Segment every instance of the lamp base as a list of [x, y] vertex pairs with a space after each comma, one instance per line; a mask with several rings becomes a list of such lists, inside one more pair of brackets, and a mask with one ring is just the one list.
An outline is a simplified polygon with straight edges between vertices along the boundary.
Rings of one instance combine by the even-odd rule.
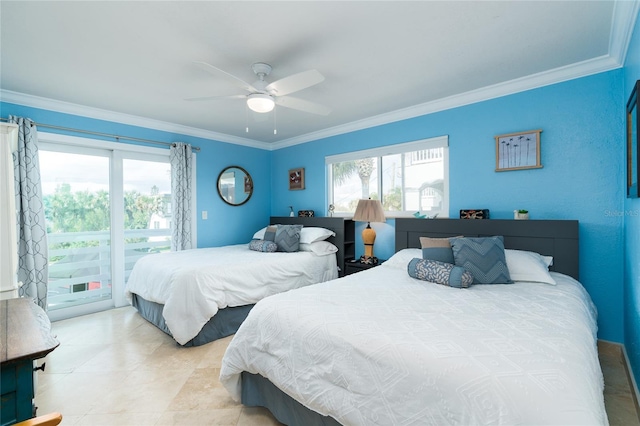
[[370, 227], [370, 223], [368, 223], [367, 227], [363, 230], [362, 235], [364, 246], [364, 254], [361, 258], [361, 263], [373, 263], [371, 262], [363, 262], [362, 259], [376, 259], [376, 264], [378, 259], [374, 257], [374, 253], [373, 249], [376, 236], [375, 230]]

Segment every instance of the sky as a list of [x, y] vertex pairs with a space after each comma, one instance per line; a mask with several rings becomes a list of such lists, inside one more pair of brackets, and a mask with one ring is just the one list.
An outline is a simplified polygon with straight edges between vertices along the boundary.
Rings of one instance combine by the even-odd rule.
[[[72, 192], [87, 190], [96, 191], [101, 189], [108, 190], [109, 186], [109, 158], [90, 155], [66, 153], [40, 150], [39, 155], [43, 195], [53, 194], [57, 186], [63, 183], [70, 183]], [[123, 162], [123, 171], [125, 191], [136, 190], [144, 194], [149, 194], [153, 185], [159, 187], [159, 193], [170, 193], [171, 189], [170, 182], [170, 165], [166, 163], [126, 159]]]

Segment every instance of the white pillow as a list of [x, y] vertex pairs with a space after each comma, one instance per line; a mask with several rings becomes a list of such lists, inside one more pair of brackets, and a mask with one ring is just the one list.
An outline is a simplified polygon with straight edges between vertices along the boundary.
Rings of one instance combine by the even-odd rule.
[[422, 259], [422, 249], [411, 249], [404, 249], [397, 252], [393, 255], [385, 262], [381, 265], [386, 266], [390, 266], [400, 268], [406, 268], [411, 260], [414, 258], [418, 258]]
[[308, 251], [313, 253], [319, 256], [325, 256], [337, 252], [338, 248], [334, 245], [329, 242], [325, 241], [318, 241], [311, 243], [300, 243], [299, 251]]
[[267, 227], [264, 227], [255, 233], [252, 238], [253, 239], [263, 240]]
[[325, 240], [330, 237], [335, 236], [335, 233], [331, 230], [319, 227], [303, 227], [301, 233], [300, 239], [300, 243], [305, 244], [309, 244]]
[[[300, 244], [309, 244], [314, 242], [321, 241], [325, 240], [330, 237], [335, 236], [335, 233], [331, 230], [319, 227], [303, 227], [301, 232], [300, 239]], [[266, 226], [258, 231], [254, 234], [253, 239], [263, 239], [267, 228]]]
[[550, 274], [548, 268], [552, 262], [552, 257], [546, 256], [546, 257], [534, 252], [528, 251], [505, 249], [505, 255], [507, 267], [509, 271], [510, 276], [513, 281], [537, 282], [556, 285], [556, 282]]

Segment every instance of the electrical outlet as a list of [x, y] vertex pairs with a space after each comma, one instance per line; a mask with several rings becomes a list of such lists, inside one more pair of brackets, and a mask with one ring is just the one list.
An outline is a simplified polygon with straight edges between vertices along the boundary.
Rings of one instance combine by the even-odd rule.
[[208, 212], [206, 211], [202, 211], [202, 220], [207, 220], [208, 216]]

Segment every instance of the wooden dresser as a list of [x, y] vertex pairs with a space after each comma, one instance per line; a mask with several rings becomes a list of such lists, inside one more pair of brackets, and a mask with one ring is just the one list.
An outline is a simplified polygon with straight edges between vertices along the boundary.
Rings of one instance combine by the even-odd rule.
[[0, 365], [1, 375], [0, 390], [1, 394], [0, 421], [1, 426], [10, 425], [34, 417], [35, 409], [33, 404], [34, 392], [33, 373], [33, 361], [44, 357], [58, 346], [59, 342], [51, 333], [51, 324], [45, 312], [30, 299], [20, 298], [0, 300]]

